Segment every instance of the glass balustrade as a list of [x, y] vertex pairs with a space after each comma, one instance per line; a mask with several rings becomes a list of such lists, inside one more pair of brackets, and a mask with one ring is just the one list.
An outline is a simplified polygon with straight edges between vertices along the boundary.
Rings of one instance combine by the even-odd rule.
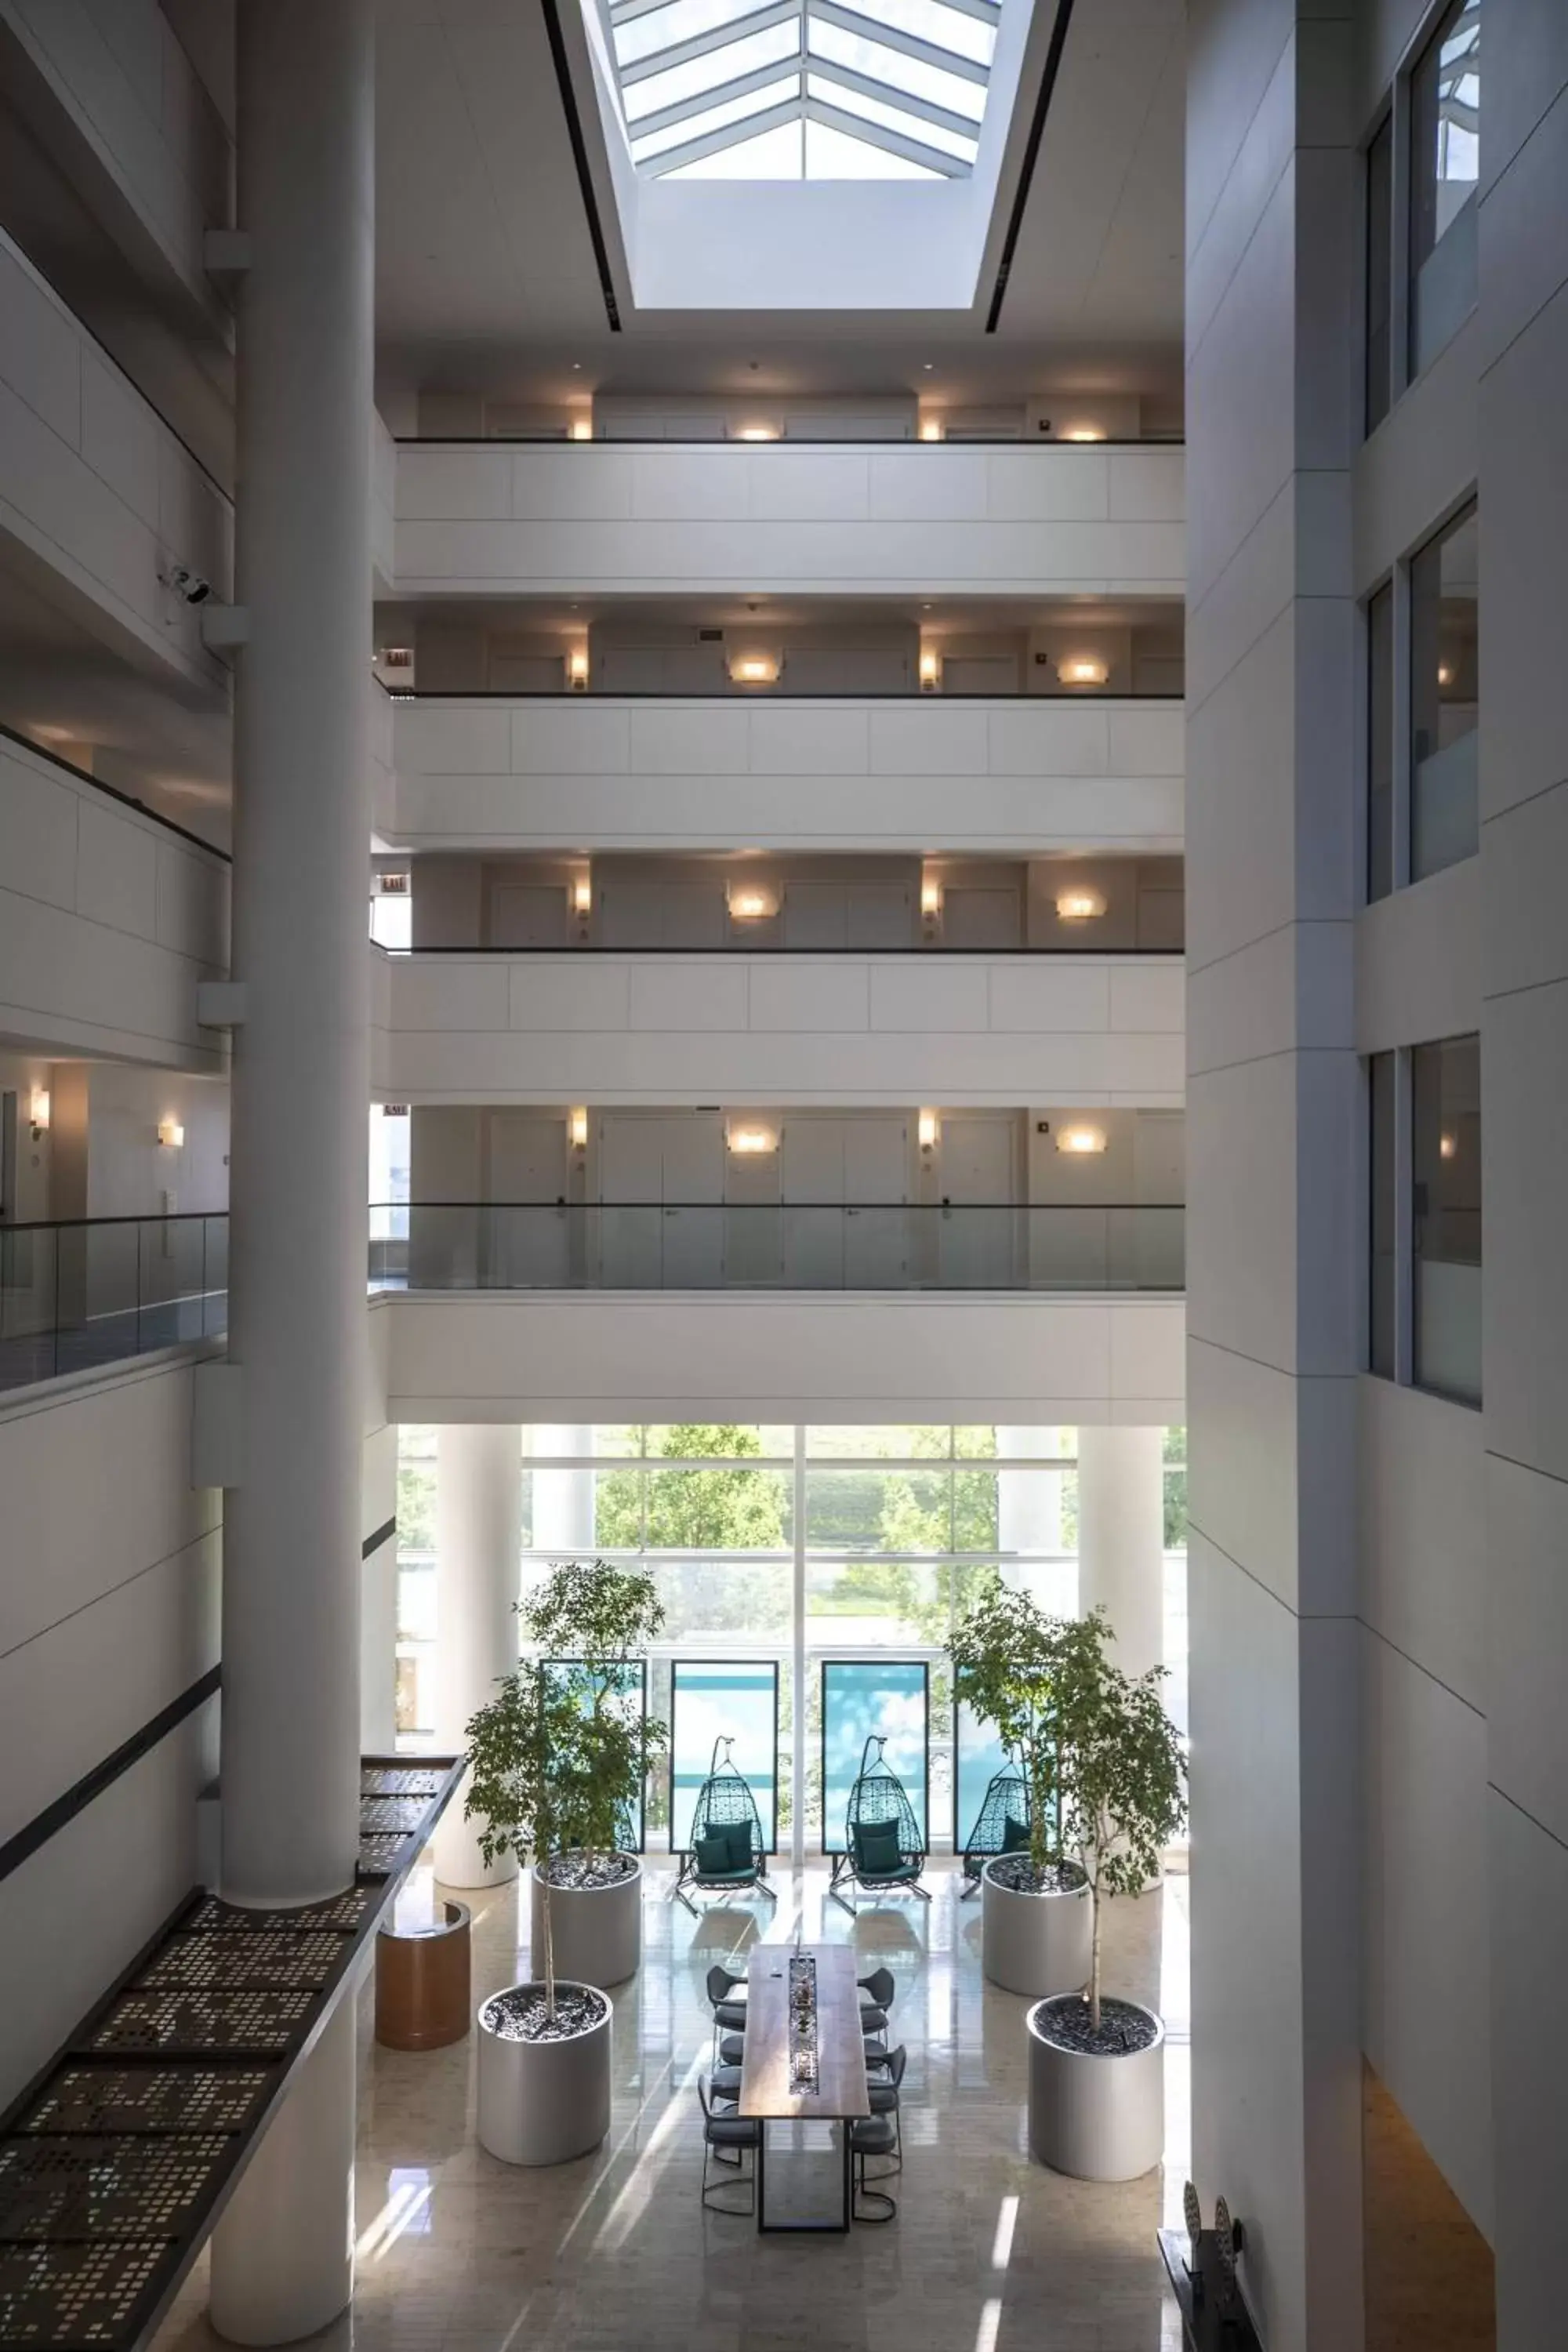
[[0, 1225], [0, 1390], [98, 1368], [169, 1347], [184, 1346], [224, 1333], [227, 1318], [227, 1216], [189, 1215]]
[[1069, 1206], [802, 1203], [459, 1203], [399, 1204], [396, 1232], [389, 1213], [374, 1209], [369, 1272], [372, 1288], [430, 1290], [652, 1290], [1174, 1292], [1184, 1287], [1184, 1208], [1174, 1203]]

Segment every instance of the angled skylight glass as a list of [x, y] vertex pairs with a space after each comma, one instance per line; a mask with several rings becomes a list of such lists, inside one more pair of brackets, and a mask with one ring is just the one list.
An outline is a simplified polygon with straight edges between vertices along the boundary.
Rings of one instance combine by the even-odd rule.
[[632, 158], [647, 177], [711, 180], [958, 179], [969, 176], [978, 151], [1002, 0], [604, 0]]

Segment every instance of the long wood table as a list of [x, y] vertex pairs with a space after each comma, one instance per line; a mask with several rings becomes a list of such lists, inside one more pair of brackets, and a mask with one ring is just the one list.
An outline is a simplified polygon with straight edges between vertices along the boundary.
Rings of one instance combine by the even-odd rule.
[[[852, 2210], [851, 2121], [870, 2116], [855, 1952], [845, 1945], [763, 1944], [753, 1946], [749, 1958], [747, 2018], [738, 2114], [759, 2122], [756, 2208], [759, 2231], [848, 2231]], [[769, 2120], [826, 2120], [842, 2126], [842, 2219], [837, 2221], [770, 2221], [766, 2217], [766, 2137]], [[789, 1961], [798, 1955], [816, 1961], [817, 2009], [817, 2083], [808, 2091], [791, 2086], [789, 2059]]]

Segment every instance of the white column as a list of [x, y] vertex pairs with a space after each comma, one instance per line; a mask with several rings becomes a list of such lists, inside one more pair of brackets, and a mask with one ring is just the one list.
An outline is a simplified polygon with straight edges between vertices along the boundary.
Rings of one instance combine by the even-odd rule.
[[[238, 223], [252, 245], [238, 299], [237, 593], [249, 632], [237, 660], [232, 974], [246, 990], [245, 1018], [234, 1034], [228, 1353], [243, 1415], [242, 1483], [225, 1493], [222, 1891], [243, 1905], [297, 1904], [340, 1891], [353, 1880], [358, 1836], [361, 1438], [364, 1366], [368, 962], [365, 940], [374, 239], [374, 24], [372, 0], [243, 0], [237, 21]], [[352, 2298], [355, 2032], [347, 1998], [292, 2085], [213, 2238], [213, 2324], [234, 2341], [280, 2344], [322, 2328]]]
[[1163, 1432], [1162, 1428], [1079, 1425], [1079, 1608], [1084, 1614], [1098, 1605], [1106, 1608], [1115, 1637], [1111, 1658], [1125, 1672], [1137, 1675], [1163, 1662]]
[[395, 1534], [386, 1538], [363, 1561], [361, 1579], [360, 1738], [363, 1753], [389, 1755], [396, 1749], [396, 1652], [398, 1594], [397, 1541]]
[[[519, 1630], [514, 1609], [520, 1588], [521, 1465], [520, 1429], [514, 1424], [443, 1426], [437, 1433], [436, 1504], [437, 1591], [436, 1732], [442, 1748], [461, 1748], [467, 1724], [477, 1708], [495, 1696], [498, 1679], [516, 1664]], [[462, 1789], [449, 1804], [435, 1836], [436, 1876], [445, 1885], [467, 1888], [496, 1885], [517, 1875], [511, 1860], [487, 1868], [479, 1850], [477, 1825], [464, 1821]]]
[[[563, 1559], [591, 1557], [595, 1548], [595, 1473], [592, 1469], [537, 1470], [532, 1476], [532, 1549]], [[536, 1425], [531, 1432], [534, 1455], [592, 1455], [593, 1425]]]
[[209, 2315], [216, 2334], [237, 2345], [286, 2346], [317, 2331], [351, 2301], [353, 2281], [355, 2103], [355, 2003], [345, 1994], [294, 2083], [213, 2234]]
[[226, 1493], [223, 1650], [224, 1893], [241, 1903], [300, 1903], [342, 1890], [356, 1862], [362, 1400], [364, 1350], [368, 1064], [366, 902], [374, 47], [371, 0], [245, 0], [237, 24], [239, 224], [251, 238], [252, 266], [240, 281], [237, 577], [250, 634], [237, 660], [233, 971], [246, 992], [245, 1020], [234, 1032], [229, 1362], [237, 1367], [244, 1423], [244, 1483]]

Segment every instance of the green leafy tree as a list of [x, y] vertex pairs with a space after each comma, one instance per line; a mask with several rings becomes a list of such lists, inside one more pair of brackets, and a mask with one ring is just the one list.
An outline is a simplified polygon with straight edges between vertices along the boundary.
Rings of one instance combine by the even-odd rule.
[[1102, 1609], [1076, 1622], [1077, 1638], [1061, 1648], [1055, 1675], [1054, 1696], [1064, 1843], [1078, 1858], [1089, 1885], [1093, 1921], [1089, 1995], [1092, 2030], [1100, 2027], [1101, 1921], [1105, 1895], [1139, 1894], [1159, 1875], [1163, 1850], [1187, 1821], [1184, 1759], [1160, 1691], [1167, 1670], [1159, 1665], [1134, 1678], [1117, 1667], [1106, 1654], [1112, 1632]]
[[[736, 1460], [738, 1466], [679, 1470], [663, 1476], [658, 1465], [638, 1464], [601, 1478], [596, 1499], [596, 1539], [608, 1549], [681, 1551], [778, 1549], [786, 1545], [785, 1487], [774, 1472], [743, 1467], [745, 1456], [761, 1454], [761, 1441], [755, 1429], [733, 1424], [679, 1424], [668, 1431], [661, 1463]], [[646, 1478], [647, 1531], [642, 1522]]]
[[[540, 1653], [502, 1679], [497, 1697], [477, 1712], [466, 1727], [471, 1774], [465, 1815], [480, 1822], [479, 1844], [488, 1865], [506, 1854], [547, 1864], [569, 1852], [581, 1852], [589, 1876], [617, 1845], [620, 1824], [668, 1741], [666, 1724], [641, 1710], [632, 1671], [665, 1619], [651, 1576], [595, 1561], [559, 1563], [518, 1609], [529, 1641]], [[555, 2000], [550, 1870], [541, 1873], [546, 2008], [553, 2020]], [[544, 1660], [571, 1655], [573, 1667], [546, 1669]]]
[[1030, 1795], [1030, 1860], [1037, 1879], [1064, 1861], [1061, 1833], [1062, 1754], [1058, 1725], [1057, 1694], [1066, 1650], [1078, 1636], [1078, 1622], [1060, 1620], [1043, 1612], [1028, 1595], [1006, 1588], [993, 1570], [955, 1629], [951, 1650], [955, 1696], [995, 1728], [1005, 1751], [1016, 1758]]

